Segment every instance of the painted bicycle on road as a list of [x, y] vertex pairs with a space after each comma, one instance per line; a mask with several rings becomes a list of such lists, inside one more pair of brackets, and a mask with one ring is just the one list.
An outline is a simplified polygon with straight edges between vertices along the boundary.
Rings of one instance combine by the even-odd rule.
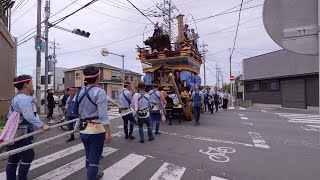
[[228, 147], [220, 147], [216, 148], [208, 147], [208, 149], [207, 151], [203, 151], [201, 148], [199, 151], [201, 153], [203, 153], [209, 156], [209, 159], [216, 162], [229, 162], [230, 160], [230, 158], [225, 154], [231, 153], [235, 153], [236, 151], [235, 149]]

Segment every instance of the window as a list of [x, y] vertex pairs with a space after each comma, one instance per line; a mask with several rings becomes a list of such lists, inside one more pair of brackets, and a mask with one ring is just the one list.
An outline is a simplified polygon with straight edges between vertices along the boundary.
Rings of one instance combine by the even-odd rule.
[[260, 82], [258, 81], [254, 81], [256, 82], [247, 82], [246, 85], [246, 92], [256, 92], [260, 91]]
[[278, 91], [280, 90], [279, 81], [277, 80], [269, 80], [265, 81], [262, 81], [262, 90], [265, 91]]
[[78, 72], [76, 72], [76, 80], [81, 80], [81, 74]]
[[66, 83], [65, 82], [65, 78], [62, 78], [62, 84]]
[[[41, 76], [41, 85], [45, 85], [45, 76]], [[48, 75], [48, 84], [51, 84], [51, 79], [52, 75]]]
[[120, 73], [119, 71], [112, 71], [111, 75], [112, 74], [111, 80], [112, 79], [119, 79]]
[[112, 99], [117, 99], [118, 97], [118, 92], [119, 94], [118, 90], [118, 87], [114, 86], [112, 86]]
[[131, 83], [133, 80], [133, 76], [130, 76]]
[[125, 76], [125, 80], [128, 81], [129, 77], [127, 76]]

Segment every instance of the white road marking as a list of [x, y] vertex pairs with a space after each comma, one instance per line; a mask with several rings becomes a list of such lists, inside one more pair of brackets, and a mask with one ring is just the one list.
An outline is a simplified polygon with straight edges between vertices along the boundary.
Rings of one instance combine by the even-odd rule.
[[249, 134], [251, 137], [255, 146], [256, 147], [270, 149], [270, 148], [262, 138], [262, 137], [259, 133], [253, 132], [249, 132]]
[[216, 176], [212, 176], [211, 179], [212, 180], [226, 180], [228, 179], [221, 178]]
[[186, 169], [187, 168], [182, 167], [172, 164], [168, 163], [164, 163], [158, 170], [150, 179], [151, 180], [180, 180], [182, 176]]
[[246, 117], [241, 117], [242, 120], [248, 120], [248, 118]]
[[[320, 123], [320, 116], [315, 114], [304, 114], [286, 113], [275, 113], [278, 115], [283, 117], [288, 118], [288, 122], [295, 123], [305, 124], [305, 125], [309, 127], [305, 127], [299, 126], [303, 129], [307, 131], [320, 131], [320, 128], [318, 128]], [[312, 127], [313, 126], [315, 127]]]
[[[47, 173], [35, 179], [38, 180], [60, 180], [67, 177], [72, 174], [82, 169], [83, 168], [85, 168], [85, 165], [86, 157], [84, 156], [63, 166]], [[117, 151], [118, 150], [113, 148], [107, 147], [105, 147], [103, 151], [102, 156], [107, 156]]]
[[246, 110], [246, 108], [240, 107], [238, 108], [241, 110]]
[[237, 114], [240, 116], [244, 116], [244, 114]]
[[288, 120], [288, 122], [298, 123], [309, 124], [320, 124], [320, 121], [316, 120]]
[[201, 153], [208, 155], [208, 158], [213, 161], [218, 162], [229, 162], [230, 160], [231, 159], [227, 156], [225, 155], [228, 153], [235, 153], [236, 151], [235, 149], [228, 147], [220, 147], [216, 148], [208, 147], [208, 149], [207, 151], [203, 151], [201, 148], [199, 151]]
[[[224, 143], [227, 144], [240, 145], [249, 147], [253, 147], [253, 145], [252, 144], [248, 144], [239, 142], [227, 141], [229, 140], [214, 139], [205, 137], [201, 137], [189, 135], [180, 135], [176, 133], [172, 133], [161, 131], [159, 131], [163, 134], [174, 136], [182, 138], [197, 140], [205, 141], [210, 142]], [[145, 131], [147, 131], [146, 129]]]
[[261, 110], [261, 112], [267, 112], [267, 110]]
[[[82, 143], [77, 145], [76, 145], [60, 151], [54, 153], [43, 157], [36, 160], [32, 162], [31, 166], [29, 170], [32, 170], [45, 165], [58, 159], [62, 158], [79, 151], [84, 149], [84, 147]], [[1, 174], [0, 172], [0, 179], [6, 179], [6, 172], [2, 172]]]
[[102, 180], [119, 180], [123, 177], [133, 169], [145, 160], [147, 158], [144, 156], [142, 156], [135, 154], [132, 153], [119, 161], [115, 164], [103, 171], [104, 173], [104, 177], [103, 175]]
[[253, 126], [253, 124], [251, 123], [244, 122], [242, 123], [248, 125]]
[[227, 109], [236, 109], [234, 107], [230, 107]]
[[318, 129], [312, 128], [307, 128], [300, 126], [301, 128], [307, 131], [320, 131]]

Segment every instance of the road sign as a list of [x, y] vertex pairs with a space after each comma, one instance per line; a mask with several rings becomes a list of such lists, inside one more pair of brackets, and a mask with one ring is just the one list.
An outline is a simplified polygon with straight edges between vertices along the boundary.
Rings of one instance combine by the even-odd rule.
[[301, 54], [316, 55], [318, 54], [318, 0], [309, 0], [305, 1], [299, 0], [265, 0], [263, 11], [263, 19], [264, 25], [266, 30], [270, 36], [277, 44], [285, 49]]
[[235, 77], [234, 79], [234, 76], [230, 76], [230, 81], [234, 81]]

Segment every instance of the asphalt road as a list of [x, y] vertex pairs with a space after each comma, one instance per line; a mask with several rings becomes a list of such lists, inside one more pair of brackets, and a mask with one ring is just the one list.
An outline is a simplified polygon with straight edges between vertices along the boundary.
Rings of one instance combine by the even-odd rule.
[[[172, 127], [162, 122], [161, 127], [162, 134], [155, 136], [155, 141], [140, 144], [137, 129], [133, 132], [137, 139], [132, 141], [124, 139], [122, 122], [120, 118], [112, 120], [111, 125], [113, 139], [104, 152], [104, 157], [101, 161], [100, 169], [105, 171], [105, 179], [114, 180], [118, 179], [125, 180], [146, 180], [150, 179], [165, 180], [221, 180], [225, 179], [232, 180], [318, 180], [320, 176], [320, 124], [319, 115], [309, 114], [299, 111], [252, 110], [236, 108], [212, 114], [206, 113], [201, 115], [200, 126], [194, 126], [194, 122], [183, 121], [180, 125], [176, 119]], [[66, 137], [36, 148], [36, 158], [29, 173], [29, 179], [61, 179], [80, 180], [85, 179], [84, 151], [77, 134], [77, 141], [65, 143]], [[37, 141], [65, 132], [60, 129], [56, 129], [36, 137]], [[6, 162], [0, 162], [1, 172], [5, 170]], [[5, 173], [0, 173], [0, 179], [5, 179]]]

